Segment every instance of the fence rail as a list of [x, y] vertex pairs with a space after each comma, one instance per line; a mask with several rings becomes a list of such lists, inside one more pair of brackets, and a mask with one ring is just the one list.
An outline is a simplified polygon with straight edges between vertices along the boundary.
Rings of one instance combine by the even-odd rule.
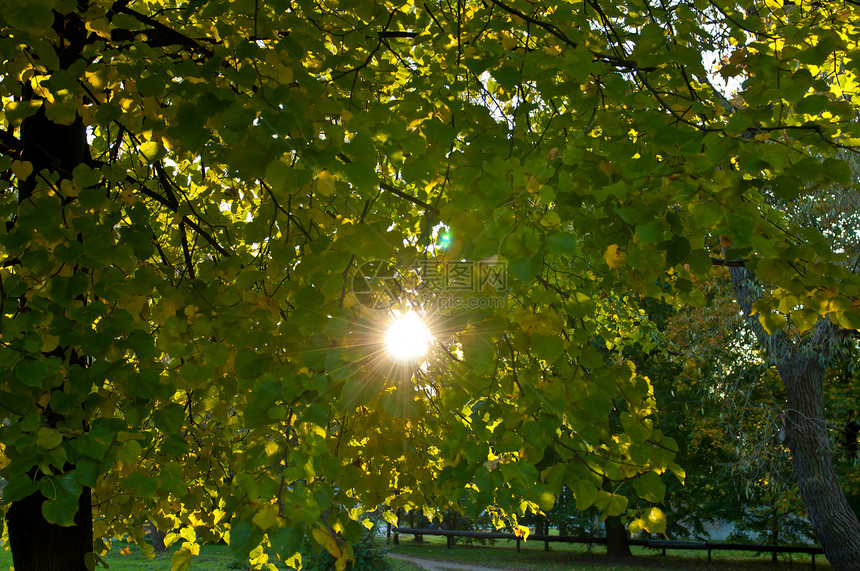
[[[687, 541], [640, 539], [628, 539], [630, 545], [662, 550], [662, 554], [666, 555], [666, 550], [707, 550], [709, 563], [712, 558], [712, 551], [730, 550], [735, 551], [748, 551], [760, 553], [802, 553], [811, 555], [812, 568], [815, 568], [815, 556], [823, 554], [822, 548], [815, 546], [788, 546], [745, 544], [703, 541]], [[399, 543], [397, 534], [439, 536], [446, 537], [448, 549], [453, 546], [452, 538], [461, 537], [483, 539], [495, 539], [516, 540], [516, 551], [520, 552], [522, 538], [512, 533], [418, 528], [391, 527], [390, 531], [395, 532], [394, 543]], [[602, 537], [534, 534], [529, 534], [528, 539], [544, 543], [547, 550], [549, 542], [593, 544], [606, 544], [606, 539]]]

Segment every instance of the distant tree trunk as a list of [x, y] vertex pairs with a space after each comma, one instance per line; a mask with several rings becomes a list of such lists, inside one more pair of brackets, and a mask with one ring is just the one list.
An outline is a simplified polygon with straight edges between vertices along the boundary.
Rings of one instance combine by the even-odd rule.
[[[770, 524], [771, 526], [771, 545], [778, 545], [779, 533], [780, 526], [779, 509], [775, 501], [775, 497], [772, 497], [772, 508]], [[771, 563], [778, 563], [778, 555], [775, 550], [771, 555]]]
[[[415, 524], [416, 510], [410, 510], [409, 515], [409, 527], [415, 528]], [[423, 542], [423, 534], [414, 534], [414, 542]], [[420, 517], [419, 520], [420, 523]]]
[[754, 274], [743, 266], [730, 266], [729, 270], [735, 295], [747, 322], [778, 371], [785, 386], [787, 401], [783, 412], [781, 438], [790, 451], [792, 464], [803, 502], [816, 535], [833, 570], [860, 570], [860, 522], [848, 503], [838, 481], [825, 421], [823, 402], [823, 386], [827, 362], [831, 356], [839, 330], [826, 318], [820, 319], [805, 342], [796, 345], [782, 329], [768, 334], [752, 311], [752, 305], [758, 298]]
[[628, 533], [619, 516], [610, 516], [605, 519], [604, 523], [606, 539], [607, 556], [611, 558], [626, 558], [631, 556], [631, 553], [628, 539]]
[[164, 541], [166, 536], [165, 532], [159, 530], [155, 525], [151, 523], [150, 525], [151, 535], [151, 539], [153, 548], [156, 553], [162, 553], [166, 551], [166, 547]]
[[41, 507], [45, 499], [39, 491], [11, 504], [6, 515], [10, 546], [15, 569], [23, 571], [87, 571], [86, 556], [93, 552], [93, 537], [91, 492], [90, 488], [84, 488], [78, 503], [78, 512], [75, 517], [75, 525], [67, 527], [58, 526], [47, 522], [42, 515]]

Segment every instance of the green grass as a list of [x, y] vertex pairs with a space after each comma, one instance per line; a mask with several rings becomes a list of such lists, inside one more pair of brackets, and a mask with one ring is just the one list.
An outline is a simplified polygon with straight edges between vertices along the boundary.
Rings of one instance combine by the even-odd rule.
[[[770, 564], [770, 553], [756, 557], [748, 552], [713, 552], [713, 562], [708, 565], [706, 551], [674, 551], [663, 558], [658, 551], [633, 547], [634, 560], [614, 563], [606, 560], [604, 548], [595, 545], [590, 552], [586, 546], [577, 544], [551, 544], [551, 552], [544, 552], [542, 542], [525, 542], [521, 544], [521, 552], [517, 554], [514, 541], [498, 541], [492, 545], [458, 545], [448, 550], [444, 538], [425, 536], [425, 543], [415, 543], [410, 536], [401, 536], [400, 546], [391, 546], [391, 552], [410, 556], [484, 566], [533, 571], [573, 571], [590, 570], [613, 571], [638, 571], [642, 569], [689, 570], [715, 570], [720, 569], [769, 570], [786, 568], [789, 563], [788, 555], [781, 555], [777, 565]], [[152, 560], [147, 560], [135, 545], [130, 546], [131, 554], [125, 555], [119, 553], [126, 543], [115, 542], [113, 550], [104, 557], [111, 571], [170, 571], [171, 553], [158, 555]], [[200, 555], [192, 560], [191, 569], [195, 571], [231, 571], [236, 567], [228, 546], [222, 545], [206, 545], [201, 547]], [[792, 569], [804, 571], [812, 569], [808, 555], [793, 555], [790, 561]], [[11, 553], [0, 547], [0, 570], [12, 569]], [[405, 562], [393, 561], [395, 571], [417, 571], [419, 567]], [[816, 556], [817, 569], [830, 569], [823, 556]]]
[[[457, 545], [451, 549], [447, 549], [444, 538], [425, 536], [425, 543], [415, 543], [410, 536], [401, 536], [399, 546], [392, 546], [392, 552], [416, 557], [494, 567], [539, 571], [568, 571], [592, 569], [627, 571], [646, 569], [698, 570], [723, 569], [768, 570], [786, 568], [791, 561], [791, 569], [812, 570], [811, 557], [804, 554], [780, 555], [777, 564], [772, 564], [770, 553], [756, 557], [752, 552], [712, 551], [712, 563], [707, 563], [707, 552], [691, 550], [668, 551], [666, 556], [662, 556], [659, 551], [635, 547], [631, 550], [635, 556], [632, 560], [612, 563], [606, 559], [603, 546], [595, 546], [589, 551], [587, 546], [579, 544], [550, 544], [551, 551], [545, 552], [543, 542], [525, 542], [521, 544], [521, 552], [517, 553], [514, 541], [501, 540], [491, 546], [469, 545]], [[829, 565], [820, 554], [816, 559], [816, 569], [829, 569]]]
[[[140, 551], [138, 547], [133, 544], [129, 546], [130, 553], [126, 555], [120, 553], [121, 548], [127, 547], [125, 543], [114, 542], [114, 547], [104, 558], [105, 562], [109, 564], [109, 571], [170, 571], [172, 552], [156, 555], [154, 559], [148, 560]], [[192, 559], [191, 567], [192, 571], [229, 571], [250, 569], [246, 566], [237, 566], [227, 545], [205, 545], [201, 547], [200, 554]], [[12, 557], [9, 551], [0, 546], [0, 571], [12, 570]], [[405, 562], [392, 560], [393, 571], [418, 571], [421, 567]], [[284, 565], [278, 565], [279, 569], [290, 569]]]
[[[172, 552], [156, 555], [154, 559], [148, 560], [134, 544], [130, 545], [130, 553], [126, 555], [120, 553], [121, 549], [125, 547], [126, 543], [114, 542], [112, 550], [102, 558], [109, 564], [110, 571], [170, 571]], [[192, 560], [191, 569], [202, 571], [230, 571], [233, 558], [228, 546], [224, 545], [206, 545], [201, 547], [200, 554]], [[0, 570], [12, 569], [12, 560], [11, 553], [5, 549], [0, 549]]]

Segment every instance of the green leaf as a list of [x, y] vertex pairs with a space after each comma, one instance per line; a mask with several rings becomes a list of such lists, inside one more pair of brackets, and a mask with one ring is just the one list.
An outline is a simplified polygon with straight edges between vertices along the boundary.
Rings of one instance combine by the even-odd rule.
[[268, 361], [264, 355], [260, 355], [254, 350], [245, 348], [238, 353], [235, 359], [235, 368], [237, 375], [247, 378], [254, 378], [264, 371], [268, 364]]
[[11, 124], [15, 126], [19, 125], [24, 119], [35, 114], [43, 103], [39, 100], [27, 100], [25, 101], [11, 101], [4, 104], [3, 112], [5, 113], [7, 121]]
[[48, 450], [52, 449], [60, 445], [64, 439], [62, 435], [58, 430], [45, 427], [39, 429], [36, 435], [36, 444], [41, 447]]
[[247, 560], [250, 553], [263, 539], [263, 531], [247, 522], [241, 521], [231, 526], [229, 534], [229, 545], [234, 557], [238, 560], [242, 561]]
[[807, 331], [813, 327], [819, 319], [819, 315], [813, 310], [809, 308], [803, 307], [804, 308], [799, 308], [790, 312], [790, 316], [792, 325], [802, 332]]
[[367, 190], [376, 188], [379, 183], [377, 174], [372, 165], [362, 163], [352, 162], [341, 166], [342, 171], [351, 184], [361, 190]]
[[617, 494], [612, 494], [604, 511], [609, 516], [621, 516], [625, 511], [628, 504], [628, 499], [624, 496]]
[[41, 492], [47, 499], [42, 505], [42, 514], [48, 522], [63, 526], [69, 526], [74, 525], [74, 518], [78, 510], [78, 502], [82, 489], [81, 485], [74, 470], [55, 476], [47, 477], [40, 481], [39, 488]]
[[48, 374], [48, 368], [44, 361], [40, 360], [22, 360], [15, 368], [15, 377], [24, 384], [31, 387], [41, 387]]
[[634, 489], [639, 496], [647, 501], [655, 503], [663, 501], [665, 495], [666, 489], [665, 485], [659, 475], [655, 472], [651, 471], [642, 474], [633, 480], [633, 485]]
[[147, 360], [153, 358], [158, 354], [151, 334], [138, 330], [136, 330], [129, 335], [128, 340], [129, 345], [135, 352], [138, 358], [142, 360]]
[[281, 556], [282, 560], [285, 560], [297, 553], [301, 547], [305, 535], [299, 530], [295, 530], [288, 528], [280, 528], [269, 534], [269, 538], [272, 548], [275, 552]]
[[162, 159], [167, 155], [167, 151], [161, 144], [154, 141], [150, 141], [140, 144], [139, 151], [142, 158], [149, 163], [154, 163]]
[[34, 481], [26, 475], [22, 475], [8, 480], [0, 492], [0, 496], [6, 504], [11, 503], [22, 499], [37, 491], [39, 487], [38, 483]]
[[3, 16], [8, 24], [12, 27], [27, 31], [35, 36], [45, 34], [52, 26], [54, 22], [54, 16], [51, 6], [44, 3], [34, 2], [10, 2], [4, 3], [3, 10]]
[[598, 489], [590, 480], [580, 479], [574, 485], [573, 490], [576, 501], [576, 507], [578, 511], [583, 511], [592, 505], [597, 497]]
[[174, 552], [171, 558], [171, 564], [170, 571], [186, 571], [191, 568], [192, 553], [184, 544], [180, 549]]
[[287, 165], [280, 159], [276, 159], [269, 164], [266, 169], [265, 176], [268, 183], [275, 191], [282, 192], [292, 192], [296, 185], [297, 179], [294, 170]]
[[41, 507], [41, 511], [46, 521], [53, 524], [65, 527], [74, 525], [74, 518], [78, 510], [78, 503], [77, 498], [63, 497], [57, 500], [46, 500]]
[[799, 101], [796, 105], [796, 109], [798, 113], [801, 113], [813, 115], [819, 115], [824, 109], [829, 100], [828, 96], [817, 94], [811, 94]]
[[185, 409], [177, 403], [171, 403], [153, 413], [153, 419], [156, 425], [162, 432], [170, 434], [181, 432], [180, 431], [185, 419]]
[[[667, 241], [660, 243], [658, 247], [667, 252], [666, 257], [666, 263], [668, 267], [673, 267], [686, 261], [691, 253], [691, 248], [689, 240], [685, 237], [681, 236], [675, 236]], [[691, 270], [695, 271], [702, 270], [701, 264], [701, 260], [698, 259], [694, 261], [698, 267], [694, 270], [691, 263]], [[708, 260], [708, 267], [704, 270], [707, 272], [710, 267], [710, 260]]]
[[147, 476], [139, 472], [132, 472], [126, 479], [124, 485], [127, 489], [132, 490], [136, 496], [143, 498], [151, 498], [155, 493], [158, 488], [158, 478]]
[[561, 254], [572, 255], [576, 249], [577, 243], [577, 238], [575, 234], [567, 232], [551, 233], [546, 239], [546, 246], [548, 251], [552, 253]]
[[465, 337], [463, 341], [463, 350], [465, 362], [467, 362], [475, 374], [481, 374], [491, 371], [495, 365], [497, 348], [492, 339], [486, 335], [476, 332]]

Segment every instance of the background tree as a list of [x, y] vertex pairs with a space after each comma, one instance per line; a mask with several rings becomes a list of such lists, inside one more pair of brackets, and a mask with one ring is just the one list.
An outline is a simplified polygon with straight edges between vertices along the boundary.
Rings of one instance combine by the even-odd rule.
[[[591, 345], [612, 317], [601, 295], [692, 301], [691, 279], [709, 276], [714, 256], [730, 266], [739, 303], [787, 389], [786, 438], [809, 517], [834, 568], [852, 568], [860, 528], [837, 484], [822, 410], [824, 364], [812, 358], [859, 324], [855, 267], [819, 228], [801, 226], [791, 209], [853, 182], [845, 156], [859, 139], [854, 104], [854, 5], [743, 6], [723, 0], [704, 6], [601, 2], [537, 4], [518, 0], [361, 4], [210, 1], [7, 0], [0, 15], [3, 199], [0, 365], [13, 372], [0, 381], [3, 501], [16, 567], [90, 568], [106, 537], [140, 530], [150, 520], [182, 544], [175, 567], [186, 567], [199, 542], [227, 537], [237, 556], [265, 565], [264, 543], [288, 560], [310, 534], [343, 566], [362, 531], [360, 515], [377, 508], [491, 508], [499, 523], [550, 507], [565, 483], [581, 504], [658, 530], [665, 522], [657, 507], [630, 508], [621, 488], [629, 483], [643, 499], [653, 498], [665, 471], [679, 473], [673, 440], [654, 427], [653, 384], [616, 345], [603, 354]], [[381, 358], [378, 336], [388, 317], [363, 306], [350, 287], [356, 266], [373, 259], [390, 262], [400, 278], [418, 261], [497, 260], [508, 264], [504, 306], [434, 313], [416, 305], [405, 281], [395, 308], [429, 312], [438, 347], [419, 371], [394, 370]], [[715, 47], [729, 52], [720, 73], [743, 81], [736, 106], [716, 91], [702, 55]], [[432, 244], [433, 228], [442, 222], [454, 237], [445, 253]], [[638, 317], [626, 312], [621, 322], [634, 332]], [[548, 449], [561, 460], [539, 470]]]

